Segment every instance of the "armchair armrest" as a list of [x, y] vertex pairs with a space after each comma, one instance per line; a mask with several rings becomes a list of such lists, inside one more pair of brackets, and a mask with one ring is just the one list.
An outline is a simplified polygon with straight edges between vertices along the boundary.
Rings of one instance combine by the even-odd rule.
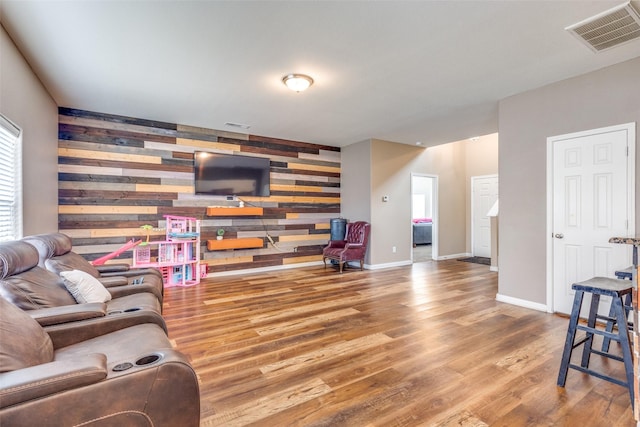
[[328, 248], [344, 248], [347, 243], [345, 240], [330, 240], [328, 243], [327, 249]]
[[130, 267], [129, 264], [123, 263], [116, 263], [112, 264], [107, 264], [93, 266], [102, 274], [103, 273], [112, 273], [123, 272], [129, 270]]
[[56, 361], [0, 374], [0, 408], [2, 408], [40, 398], [67, 390], [84, 386], [101, 381], [107, 377], [106, 356], [102, 354], [90, 354], [85, 356], [72, 358], [62, 361]]
[[121, 264], [110, 264], [94, 265], [95, 269], [99, 271], [101, 274], [104, 273], [114, 273], [126, 271], [130, 268], [129, 264], [123, 263], [119, 263]]
[[345, 249], [363, 248], [361, 247], [363, 247], [362, 243], [348, 243], [345, 245]]
[[100, 272], [100, 279], [107, 277], [118, 276], [122, 276], [127, 278], [140, 276], [145, 275], [155, 275], [162, 279], [162, 273], [157, 269], [152, 267], [146, 268], [137, 268], [131, 268], [125, 271], [114, 271]]
[[102, 283], [105, 288], [109, 288], [114, 287], [128, 285], [129, 283], [128, 279], [126, 277], [122, 276], [106, 276], [108, 277], [101, 276], [101, 277], [97, 279]]
[[27, 311], [28, 314], [37, 321], [43, 327], [52, 325], [96, 318], [105, 316], [107, 307], [105, 303], [87, 303], [65, 306], [53, 307]]

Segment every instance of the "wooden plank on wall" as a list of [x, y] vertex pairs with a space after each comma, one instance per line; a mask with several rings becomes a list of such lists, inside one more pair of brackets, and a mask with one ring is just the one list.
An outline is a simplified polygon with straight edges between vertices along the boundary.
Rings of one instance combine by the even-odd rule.
[[59, 205], [58, 210], [59, 214], [121, 214], [125, 213], [148, 214], [153, 214], [157, 213], [157, 206], [106, 206], [84, 205]]
[[[72, 237], [80, 252], [90, 260], [110, 251], [126, 239], [146, 236], [140, 225], [150, 224], [157, 228], [150, 235], [162, 239], [165, 214], [192, 216], [201, 219], [202, 255], [211, 272], [256, 268], [317, 260], [319, 248], [328, 240], [328, 219], [340, 215], [340, 149], [297, 141], [291, 141], [91, 112], [61, 108], [59, 112], [59, 229]], [[206, 211], [214, 199], [193, 194], [193, 152], [200, 149], [260, 156], [271, 159], [272, 197], [242, 197], [246, 202], [256, 205], [257, 209], [249, 218], [207, 216]], [[215, 239], [216, 229], [224, 227], [231, 236], [254, 238], [264, 242], [265, 226], [279, 245], [280, 250], [268, 246], [255, 249], [240, 249], [232, 251], [234, 255], [224, 255], [229, 251], [206, 252], [206, 239]]]

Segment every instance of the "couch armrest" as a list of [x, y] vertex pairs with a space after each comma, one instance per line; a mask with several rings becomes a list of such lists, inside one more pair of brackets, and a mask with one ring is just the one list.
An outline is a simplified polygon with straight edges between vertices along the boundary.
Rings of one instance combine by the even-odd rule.
[[108, 288], [127, 285], [130, 283], [129, 282], [127, 278], [123, 276], [108, 276], [106, 277], [102, 276], [97, 279], [107, 288]]
[[123, 263], [115, 263], [113, 264], [109, 264], [97, 265], [93, 266], [102, 274], [103, 273], [112, 273], [123, 272], [129, 270], [130, 267], [129, 264]]
[[147, 268], [141, 267], [134, 267], [124, 271], [100, 272], [100, 278], [116, 276], [123, 276], [128, 278], [141, 276], [144, 275], [155, 275], [160, 278], [162, 278], [162, 273], [156, 268], [151, 267]]
[[77, 321], [103, 317], [106, 315], [107, 305], [104, 303], [87, 303], [85, 304], [80, 304], [65, 306], [45, 308], [27, 311], [28, 314], [37, 321], [42, 327]]
[[105, 354], [90, 354], [85, 356], [72, 358], [62, 361], [56, 361], [0, 374], [0, 408], [2, 408], [40, 398], [67, 390], [84, 386], [104, 380], [107, 376], [106, 358]]

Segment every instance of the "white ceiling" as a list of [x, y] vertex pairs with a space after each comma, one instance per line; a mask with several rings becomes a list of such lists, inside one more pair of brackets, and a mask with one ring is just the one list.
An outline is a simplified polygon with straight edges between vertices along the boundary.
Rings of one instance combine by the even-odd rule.
[[[178, 1], [0, 0], [0, 21], [60, 106], [237, 132], [224, 123], [232, 122], [251, 125], [247, 133], [338, 146], [374, 138], [410, 144], [420, 141], [426, 146], [497, 132], [499, 99], [640, 56], [640, 39], [602, 53], [593, 53], [563, 29], [568, 26], [619, 4], [623, 1], [517, 1]], [[307, 73], [315, 79], [315, 84], [303, 94], [290, 91], [280, 81], [287, 73]]]

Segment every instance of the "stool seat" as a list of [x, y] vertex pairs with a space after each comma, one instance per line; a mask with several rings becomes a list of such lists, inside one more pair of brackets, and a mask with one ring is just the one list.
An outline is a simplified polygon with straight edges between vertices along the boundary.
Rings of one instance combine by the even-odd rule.
[[[631, 398], [632, 406], [634, 401], [633, 360], [627, 322], [627, 313], [622, 298], [632, 294], [633, 283], [627, 280], [616, 279], [601, 277], [594, 278], [573, 284], [572, 288], [575, 293], [557, 384], [561, 387], [565, 386], [568, 369], [574, 369], [625, 387], [628, 389]], [[625, 379], [621, 380], [589, 368], [590, 359], [592, 354], [623, 362], [625, 369]], [[622, 350], [622, 357], [608, 352], [609, 345], [601, 351], [595, 350], [593, 346], [593, 339], [595, 335], [603, 336], [606, 341], [613, 340], [619, 342]], [[578, 322], [583, 299], [585, 293], [591, 293], [591, 303], [586, 327]], [[598, 314], [598, 308], [601, 296], [610, 296], [612, 299], [610, 311], [608, 316]], [[583, 345], [580, 365], [570, 363], [573, 349]], [[576, 341], [576, 334], [578, 330], [584, 331], [586, 336]], [[606, 328], [602, 330], [596, 322], [598, 320], [606, 320]], [[614, 323], [626, 326], [617, 328], [617, 333], [612, 332]]]
[[631, 293], [632, 287], [628, 281], [604, 277], [595, 277], [584, 281], [575, 283], [571, 286], [573, 290], [580, 290], [586, 292], [596, 293], [600, 295], [615, 296], [619, 296]]

